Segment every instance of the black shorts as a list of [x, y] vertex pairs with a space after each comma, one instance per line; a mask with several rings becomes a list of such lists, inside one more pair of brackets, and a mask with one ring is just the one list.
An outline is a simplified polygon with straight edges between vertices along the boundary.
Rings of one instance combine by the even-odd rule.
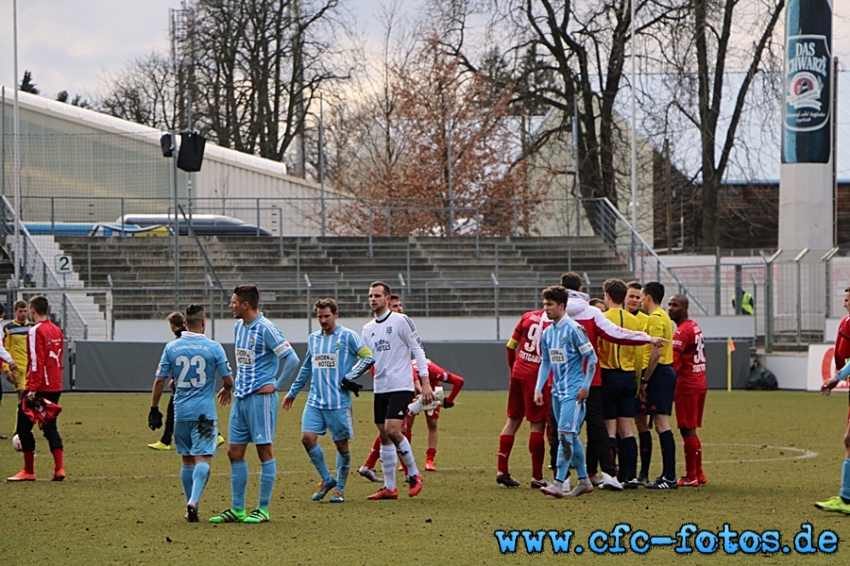
[[635, 373], [616, 369], [602, 369], [603, 418], [608, 420], [620, 417], [634, 417], [636, 408], [634, 400], [637, 392], [637, 386]]
[[672, 412], [676, 381], [676, 376], [674, 371], [672, 365], [666, 365], [658, 364], [649, 380], [646, 390], [647, 401], [637, 411], [649, 415], [671, 415]]
[[393, 391], [395, 392], [380, 393], [374, 394], [374, 420], [375, 424], [382, 424], [388, 419], [394, 419], [403, 420], [407, 412], [408, 405], [411, 403], [415, 393], [410, 391]]

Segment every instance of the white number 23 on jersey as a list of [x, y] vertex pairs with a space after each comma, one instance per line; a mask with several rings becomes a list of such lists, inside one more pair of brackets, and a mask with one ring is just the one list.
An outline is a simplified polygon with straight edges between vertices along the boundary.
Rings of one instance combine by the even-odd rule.
[[186, 356], [179, 356], [175, 361], [175, 365], [181, 366], [180, 374], [177, 379], [177, 387], [184, 388], [188, 388], [192, 387], [199, 388], [205, 384], [206, 380], [206, 371], [205, 373], [206, 360], [201, 356], [193, 356], [191, 359]]

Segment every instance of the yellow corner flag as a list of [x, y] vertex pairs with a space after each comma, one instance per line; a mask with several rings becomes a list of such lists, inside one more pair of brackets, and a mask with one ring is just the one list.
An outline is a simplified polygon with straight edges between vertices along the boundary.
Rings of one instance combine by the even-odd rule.
[[727, 342], [727, 391], [731, 393], [732, 387], [732, 354], [735, 350], [735, 345], [731, 337], [728, 337]]

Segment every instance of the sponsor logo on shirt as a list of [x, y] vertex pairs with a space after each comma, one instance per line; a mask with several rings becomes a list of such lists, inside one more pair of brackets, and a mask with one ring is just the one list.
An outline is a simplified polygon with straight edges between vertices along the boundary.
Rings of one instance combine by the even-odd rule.
[[378, 340], [375, 345], [375, 352], [387, 352], [391, 350], [391, 345], [389, 341], [383, 340]]

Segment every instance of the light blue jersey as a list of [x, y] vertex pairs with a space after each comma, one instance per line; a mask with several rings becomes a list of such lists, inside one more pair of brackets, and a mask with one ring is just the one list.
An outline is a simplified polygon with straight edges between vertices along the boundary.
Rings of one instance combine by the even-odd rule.
[[182, 337], [169, 343], [165, 347], [155, 376], [165, 378], [172, 377], [174, 381], [174, 405], [175, 421], [197, 421], [200, 415], [204, 415], [211, 420], [216, 420], [216, 397], [215, 393], [216, 383], [216, 371], [221, 378], [231, 376], [232, 372], [221, 344], [207, 338], [203, 335], [183, 330]]
[[318, 409], [345, 409], [351, 407], [350, 392], [339, 387], [343, 378], [353, 380], [374, 363], [373, 354], [358, 334], [338, 324], [332, 335], [325, 335], [322, 330], [309, 334], [306, 358], [288, 394], [294, 399], [312, 376], [312, 380], [307, 405]]
[[541, 364], [538, 374], [538, 379], [535, 391], [541, 391], [548, 377], [550, 369], [553, 375], [551, 395], [563, 398], [576, 399], [579, 389], [589, 390], [597, 363], [597, 357], [583, 327], [568, 316], [563, 316], [559, 321], [544, 329], [541, 339]]
[[279, 369], [279, 360], [294, 354], [291, 346], [279, 329], [260, 312], [256, 319], [249, 324], [245, 324], [241, 319], [237, 321], [234, 328], [237, 369], [234, 387], [234, 397], [239, 398], [247, 397], [266, 385], [270, 384], [274, 385]]

